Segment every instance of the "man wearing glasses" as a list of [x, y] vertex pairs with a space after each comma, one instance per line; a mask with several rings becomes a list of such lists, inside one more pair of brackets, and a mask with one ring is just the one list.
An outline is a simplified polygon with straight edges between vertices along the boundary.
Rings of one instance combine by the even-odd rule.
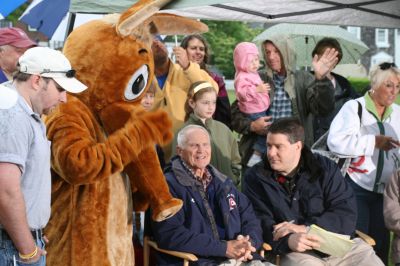
[[79, 93], [85, 90], [86, 86], [74, 78], [74, 73], [68, 60], [61, 52], [43, 47], [36, 47], [27, 50], [18, 60], [18, 71], [14, 74], [13, 81], [0, 85], [0, 218], [0, 265], [45, 265], [45, 255], [42, 231], [49, 219], [50, 213], [51, 178], [50, 173], [50, 144], [46, 137], [46, 129], [40, 118], [41, 114], [47, 114], [60, 103], [67, 101], [66, 92]]

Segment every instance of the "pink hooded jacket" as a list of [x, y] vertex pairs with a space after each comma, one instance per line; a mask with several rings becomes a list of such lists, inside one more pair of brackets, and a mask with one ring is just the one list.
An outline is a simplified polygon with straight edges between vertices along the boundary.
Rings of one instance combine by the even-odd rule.
[[269, 94], [265, 92], [266, 93], [260, 93], [256, 91], [256, 87], [263, 82], [257, 72], [248, 72], [248, 67], [251, 61], [254, 57], [259, 55], [257, 47], [254, 43], [246, 42], [240, 42], [235, 48], [233, 57], [234, 61], [235, 71], [236, 69], [234, 84], [236, 97], [238, 101], [238, 106], [241, 112], [248, 114], [257, 113], [265, 111], [269, 108], [270, 104]]

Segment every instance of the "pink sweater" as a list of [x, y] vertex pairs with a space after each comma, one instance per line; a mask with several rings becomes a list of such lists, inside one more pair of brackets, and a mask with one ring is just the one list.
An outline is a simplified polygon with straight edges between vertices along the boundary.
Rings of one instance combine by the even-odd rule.
[[234, 63], [236, 71], [234, 84], [236, 97], [238, 101], [238, 106], [241, 112], [249, 114], [253, 113], [257, 113], [265, 111], [269, 108], [270, 104], [269, 94], [266, 92], [260, 93], [256, 91], [256, 87], [263, 82], [258, 74], [259, 73], [247, 72], [248, 65], [250, 60], [255, 56], [253, 55], [258, 55], [258, 50], [255, 44], [246, 42], [242, 42], [236, 46], [234, 53]]

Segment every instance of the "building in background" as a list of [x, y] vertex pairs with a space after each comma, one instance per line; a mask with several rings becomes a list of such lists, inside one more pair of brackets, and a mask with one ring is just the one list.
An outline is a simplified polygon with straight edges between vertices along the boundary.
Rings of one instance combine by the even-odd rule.
[[394, 62], [398, 67], [400, 64], [400, 29], [385, 29], [381, 28], [361, 27], [356, 27], [348, 26], [347, 30], [355, 35], [359, 39], [365, 43], [370, 49], [362, 56], [360, 63], [368, 70], [374, 65], [378, 64], [382, 62]]

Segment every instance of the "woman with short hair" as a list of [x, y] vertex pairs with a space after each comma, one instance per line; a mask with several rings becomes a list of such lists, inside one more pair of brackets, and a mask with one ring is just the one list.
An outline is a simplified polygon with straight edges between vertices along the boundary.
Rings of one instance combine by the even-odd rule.
[[[370, 72], [371, 89], [362, 97], [346, 102], [331, 123], [328, 139], [329, 149], [336, 154], [353, 158], [350, 166], [345, 177], [353, 188], [357, 201], [358, 214], [357, 229], [366, 233], [373, 237], [376, 242], [375, 250], [386, 266], [388, 261], [389, 233], [385, 226], [383, 216], [383, 192], [395, 168], [399, 167], [400, 154], [399, 150], [400, 124], [400, 107], [394, 103], [399, 93], [400, 87], [400, 70], [392, 63], [382, 63]], [[362, 107], [361, 120], [358, 114], [358, 102]]]

